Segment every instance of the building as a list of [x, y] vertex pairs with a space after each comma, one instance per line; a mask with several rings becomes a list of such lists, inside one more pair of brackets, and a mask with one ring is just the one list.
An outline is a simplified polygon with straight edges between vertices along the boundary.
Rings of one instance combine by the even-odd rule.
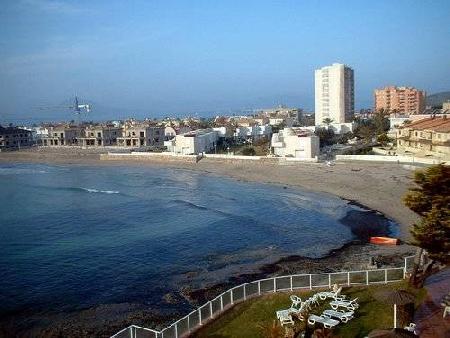
[[35, 144], [39, 146], [42, 146], [43, 144], [43, 139], [47, 139], [49, 135], [49, 128], [48, 128], [45, 126], [37, 126], [39, 127], [35, 127], [31, 128], [33, 139]]
[[445, 101], [447, 102], [443, 102], [442, 105], [442, 109], [445, 110], [450, 110], [450, 101]]
[[234, 133], [234, 131], [232, 127], [228, 125], [227, 126], [215, 127], [211, 128], [218, 133], [218, 137], [224, 139], [232, 138]]
[[395, 111], [399, 113], [412, 114], [419, 114], [425, 110], [426, 96], [425, 92], [412, 87], [401, 87], [389, 86], [381, 89], [377, 89], [374, 91], [375, 111], [378, 111], [382, 109], [389, 111]]
[[284, 157], [292, 157], [304, 159], [312, 159], [317, 158], [320, 152], [320, 145], [319, 138], [312, 131], [301, 128], [285, 128], [276, 133], [273, 134], [271, 144], [274, 155]]
[[163, 147], [164, 143], [165, 128], [162, 126], [152, 126], [145, 124], [128, 124], [123, 127], [122, 136], [117, 138], [117, 145], [125, 147]]
[[29, 147], [33, 145], [32, 132], [21, 128], [13, 127], [7, 127], [5, 128], [0, 125], [0, 151], [9, 150], [14, 150], [26, 147]]
[[79, 145], [78, 139], [83, 136], [84, 128], [80, 126], [64, 125], [54, 126], [48, 127], [48, 136], [42, 138], [42, 146], [75, 146]]
[[450, 119], [445, 115], [441, 117], [433, 117], [419, 120], [405, 125], [398, 128], [397, 133], [397, 152], [410, 152], [415, 154], [418, 156], [426, 156], [430, 155], [450, 160]]
[[165, 126], [164, 131], [164, 141], [167, 141], [174, 138], [176, 135], [177, 134], [175, 128], [174, 128], [171, 126]]
[[269, 124], [264, 125], [260, 125], [254, 124], [253, 126], [245, 127], [238, 127], [235, 129], [234, 136], [236, 138], [244, 140], [250, 140], [254, 141], [265, 138], [269, 140], [272, 133], [272, 126]]
[[333, 65], [324, 67], [315, 71], [315, 125], [323, 125], [324, 119], [330, 119], [335, 123], [342, 123], [351, 122], [354, 114], [354, 72], [352, 68], [342, 64], [334, 63]]
[[212, 129], [198, 129], [184, 134], [176, 135], [176, 137], [170, 141], [165, 142], [165, 144], [169, 150], [177, 154], [186, 155], [190, 155], [203, 153], [207, 152], [214, 151], [217, 145], [218, 139], [218, 132]]
[[117, 139], [122, 136], [122, 128], [111, 125], [103, 126], [99, 125], [97, 126], [89, 126], [84, 129], [82, 136], [78, 138], [78, 144], [83, 147], [96, 146], [113, 146], [117, 145]]

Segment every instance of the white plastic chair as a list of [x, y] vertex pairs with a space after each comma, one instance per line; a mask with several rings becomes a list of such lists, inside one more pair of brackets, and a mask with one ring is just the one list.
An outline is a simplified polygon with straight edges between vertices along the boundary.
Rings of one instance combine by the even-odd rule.
[[350, 301], [346, 300], [335, 300], [330, 302], [331, 307], [335, 310], [337, 310], [339, 306], [353, 311], [359, 307], [359, 304], [356, 302], [358, 298], [356, 298]]
[[297, 308], [300, 304], [301, 306], [302, 301], [303, 300], [299, 297], [295, 295], [291, 295], [290, 298], [292, 302], [292, 306], [290, 307]]
[[327, 298], [332, 298], [336, 300], [341, 300], [345, 299], [345, 296], [339, 294], [342, 290], [342, 287], [340, 287], [335, 291], [326, 291], [318, 293], [319, 296], [321, 300], [325, 300]]
[[406, 330], [412, 332], [415, 334], [417, 334], [416, 329], [416, 325], [415, 323], [411, 323], [407, 326], [403, 328]]

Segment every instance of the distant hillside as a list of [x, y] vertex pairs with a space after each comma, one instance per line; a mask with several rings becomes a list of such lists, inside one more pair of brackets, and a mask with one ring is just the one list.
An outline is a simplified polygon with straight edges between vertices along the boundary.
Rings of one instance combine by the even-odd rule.
[[434, 94], [427, 96], [427, 101], [426, 105], [429, 106], [435, 107], [436, 106], [442, 106], [442, 103], [448, 100], [450, 100], [450, 91], [445, 91], [447, 92], [442, 92]]

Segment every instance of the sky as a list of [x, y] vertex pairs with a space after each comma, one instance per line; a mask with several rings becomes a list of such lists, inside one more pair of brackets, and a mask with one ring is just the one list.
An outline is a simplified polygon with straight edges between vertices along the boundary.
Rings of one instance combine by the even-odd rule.
[[140, 118], [182, 115], [209, 114], [270, 107], [282, 104], [314, 111], [314, 69], [337, 62], [347, 64], [355, 70], [355, 100], [357, 109], [373, 107], [373, 89], [389, 85], [409, 85], [433, 93], [450, 90], [450, 0], [344, 1], [243, 1], [170, 1], [136, 1], [2, 0], [0, 8], [0, 123], [10, 120], [69, 120], [75, 117], [67, 107], [75, 95], [92, 104], [91, 120], [115, 119], [133, 116]]

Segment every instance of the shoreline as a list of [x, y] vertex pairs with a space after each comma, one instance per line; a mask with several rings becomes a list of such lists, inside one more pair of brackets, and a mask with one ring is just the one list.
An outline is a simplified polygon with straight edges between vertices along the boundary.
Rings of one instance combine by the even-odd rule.
[[380, 213], [399, 224], [399, 238], [406, 242], [410, 240], [409, 227], [419, 219], [414, 213], [403, 205], [402, 199], [409, 187], [413, 185], [412, 180], [412, 171], [402, 165], [387, 163], [353, 163], [347, 162], [337, 163], [332, 167], [328, 167], [322, 163], [301, 163], [289, 165], [277, 165], [268, 163], [260, 164], [239, 162], [235, 163], [206, 158], [197, 163], [177, 161], [119, 160], [101, 160], [99, 155], [107, 151], [102, 149], [53, 149], [43, 148], [0, 153], [0, 163], [29, 163], [102, 166], [144, 166], [188, 170], [230, 178], [239, 181], [261, 183], [300, 188], [313, 192], [331, 194], [349, 202]]
[[[32, 150], [12, 153], [0, 153], [0, 163], [31, 163], [72, 165], [111, 166], [145, 166], [193, 171], [215, 176], [227, 177], [239, 181], [278, 185], [299, 188], [309, 191], [333, 195], [374, 215], [382, 215], [387, 222], [394, 221], [399, 225], [399, 233], [404, 234], [412, 217], [406, 213], [393, 217], [384, 210], [390, 211], [389, 205], [401, 205], [399, 196], [404, 192], [410, 182], [411, 171], [395, 166], [401, 173], [401, 179], [385, 180], [392, 176], [392, 165], [378, 164], [338, 164], [333, 167], [327, 167], [322, 164], [310, 163], [282, 166], [270, 164], [258, 165], [243, 163], [236, 164], [209, 160], [196, 163], [133, 161], [101, 161], [98, 152], [72, 152], [62, 154], [54, 151], [40, 151]], [[211, 285], [196, 287], [187, 279], [184, 285], [172, 293], [162, 296], [167, 303], [176, 302], [181, 309], [183, 303], [195, 307], [216, 296], [230, 287], [258, 279], [279, 275], [297, 273], [316, 273], [340, 270], [356, 270], [367, 265], [372, 256], [383, 266], [401, 266], [403, 257], [416, 253], [415, 247], [405, 244], [392, 247], [370, 245], [353, 231], [352, 223], [361, 229], [365, 224], [372, 225], [370, 221], [362, 222], [357, 217], [346, 221], [340, 220], [360, 239], [351, 241], [319, 258], [311, 258], [294, 254], [278, 259], [274, 262], [255, 266], [249, 271], [232, 275], [225, 280]], [[7, 328], [15, 329], [19, 336], [56, 336], [61, 334], [65, 336], [84, 336], [85, 331], [91, 335], [107, 337], [130, 324], [153, 328], [161, 327], [182, 315], [178, 310], [172, 310], [168, 313], [150, 308], [143, 304], [126, 303], [122, 304], [100, 304], [96, 307], [63, 314], [37, 314], [34, 320], [39, 324], [34, 327], [27, 327], [27, 319], [10, 317], [0, 322], [0, 333]], [[369, 188], [374, 188], [371, 200], [381, 202], [376, 209], [367, 203], [367, 196], [358, 194], [358, 189], [367, 189], [367, 176], [375, 178]], [[345, 174], [356, 166], [363, 168], [356, 172], [351, 172], [351, 177]], [[408, 241], [408, 236], [399, 236], [403, 242]], [[348, 194], [349, 190], [356, 190], [356, 193]], [[42, 323], [53, 323], [50, 327]], [[349, 183], [357, 183], [353, 188]]]

